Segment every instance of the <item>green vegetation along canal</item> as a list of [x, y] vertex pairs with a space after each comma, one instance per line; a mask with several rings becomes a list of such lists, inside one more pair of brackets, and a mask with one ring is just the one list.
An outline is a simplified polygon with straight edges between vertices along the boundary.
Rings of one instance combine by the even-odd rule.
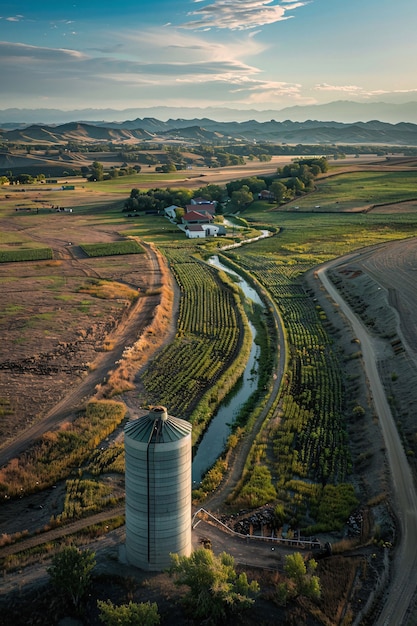
[[[259, 355], [260, 349], [256, 342], [256, 329], [249, 321], [249, 325], [252, 335], [252, 343], [249, 358], [243, 373], [233, 389], [225, 398], [211, 421], [200, 442], [192, 463], [192, 478], [194, 487], [200, 483], [203, 476], [214, 463], [224, 450], [228, 438], [231, 433], [231, 426], [249, 397], [256, 391], [259, 379]], [[220, 262], [217, 256], [209, 258], [209, 263], [233, 276], [247, 299], [263, 307], [263, 303], [256, 291], [238, 274]]]

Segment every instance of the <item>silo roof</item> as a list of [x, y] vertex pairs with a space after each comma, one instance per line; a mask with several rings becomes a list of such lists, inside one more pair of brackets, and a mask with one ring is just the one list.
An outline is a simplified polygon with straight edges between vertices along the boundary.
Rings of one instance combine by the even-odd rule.
[[140, 442], [151, 443], [167, 443], [177, 441], [185, 437], [190, 434], [192, 427], [190, 423], [184, 420], [168, 415], [166, 411], [163, 407], [159, 407], [150, 411], [150, 413], [128, 423], [125, 427], [125, 435], [134, 440]]

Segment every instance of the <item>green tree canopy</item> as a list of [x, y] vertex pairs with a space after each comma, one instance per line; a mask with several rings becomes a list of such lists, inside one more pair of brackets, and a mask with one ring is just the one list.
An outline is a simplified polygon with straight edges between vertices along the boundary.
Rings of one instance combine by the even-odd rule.
[[289, 591], [289, 595], [293, 597], [297, 597], [301, 595], [311, 599], [318, 599], [321, 593], [320, 582], [319, 578], [314, 573], [317, 567], [317, 563], [314, 559], [310, 559], [307, 563], [299, 552], [285, 556], [285, 564], [284, 568], [287, 575], [290, 580]]
[[237, 574], [232, 556], [224, 552], [217, 556], [209, 549], [202, 548], [194, 551], [190, 557], [182, 556], [175, 554], [171, 555], [172, 563], [169, 571], [175, 578], [176, 585], [185, 585], [190, 588], [184, 599], [184, 603], [194, 619], [208, 620], [212, 623], [216, 623], [230, 619], [231, 615], [243, 611], [252, 605], [254, 601], [253, 596], [260, 590], [256, 580], [249, 583], [245, 573]]
[[97, 605], [100, 611], [99, 618], [106, 626], [155, 626], [160, 623], [160, 617], [157, 604], [148, 602], [144, 603], [137, 603], [131, 602], [118, 606], [114, 605], [110, 600], [104, 601], [98, 600]]
[[201, 187], [195, 191], [194, 196], [197, 197], [202, 197], [208, 200], [213, 201], [221, 202], [223, 200], [225, 193], [225, 187], [215, 184], [208, 184], [208, 185]]
[[271, 472], [264, 466], [256, 465], [250, 474], [250, 478], [241, 491], [241, 500], [246, 506], [257, 507], [272, 501], [276, 498], [276, 490], [272, 482]]
[[104, 169], [103, 164], [97, 161], [94, 161], [91, 166], [90, 171], [89, 181], [102, 181], [104, 177]]
[[273, 194], [276, 201], [276, 202], [280, 203], [280, 202], [284, 201], [287, 195], [287, 187], [281, 182], [277, 180], [272, 183], [272, 184], [270, 188], [271, 193]]
[[231, 199], [231, 203], [232, 207], [236, 210], [241, 210], [250, 204], [253, 200], [253, 195], [248, 186], [245, 185], [240, 189], [232, 192]]
[[52, 585], [65, 597], [70, 600], [74, 607], [78, 608], [82, 599], [90, 585], [92, 572], [95, 566], [95, 553], [89, 550], [82, 551], [75, 546], [66, 546], [58, 553], [53, 557], [51, 567], [47, 570], [51, 580]]

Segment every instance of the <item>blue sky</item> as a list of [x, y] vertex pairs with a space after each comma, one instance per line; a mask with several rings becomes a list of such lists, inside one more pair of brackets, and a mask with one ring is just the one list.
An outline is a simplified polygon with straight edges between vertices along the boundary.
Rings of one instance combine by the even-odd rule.
[[2, 2], [0, 13], [1, 96], [0, 107], [77, 109], [81, 108], [118, 109], [159, 106], [192, 107], [224, 107], [241, 109], [276, 110], [295, 105], [320, 104], [337, 100], [403, 102], [417, 100], [417, 36], [417, 0], [198, 0], [124, 0], [120, 2], [51, 0], [18, 2]]

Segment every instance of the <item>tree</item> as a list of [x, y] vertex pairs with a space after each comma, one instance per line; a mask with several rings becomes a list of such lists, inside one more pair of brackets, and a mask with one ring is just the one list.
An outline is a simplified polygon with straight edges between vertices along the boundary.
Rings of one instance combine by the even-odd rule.
[[32, 175], [28, 174], [22, 173], [13, 177], [12, 181], [15, 183], [24, 184], [32, 184], [35, 182], [35, 178]]
[[233, 191], [231, 197], [231, 203], [234, 209], [239, 210], [243, 209], [253, 201], [253, 195], [250, 191], [248, 186], [244, 185], [240, 190]]
[[213, 201], [221, 202], [225, 194], [225, 188], [219, 185], [215, 184], [208, 184], [208, 185], [201, 187], [195, 191], [194, 195], [197, 197], [202, 197], [208, 200]]
[[300, 195], [305, 189], [305, 185], [302, 180], [298, 177], [292, 177], [294, 178], [290, 178], [287, 182], [286, 185], [288, 189], [292, 189], [293, 191], [296, 195]]
[[286, 197], [287, 192], [287, 188], [284, 184], [277, 180], [272, 183], [272, 184], [270, 188], [271, 193], [273, 194], [276, 201], [276, 202], [281, 203]]
[[175, 208], [176, 220], [179, 224], [180, 222], [181, 224], [182, 218], [185, 214], [185, 209], [184, 209], [180, 207]]
[[321, 594], [320, 581], [318, 576], [313, 575], [317, 567], [317, 563], [314, 559], [310, 559], [306, 564], [300, 552], [285, 556], [285, 564], [284, 568], [286, 573], [290, 580], [289, 589], [289, 595], [293, 597], [297, 597], [301, 595], [311, 599], [318, 599]]
[[265, 466], [256, 465], [251, 472], [249, 480], [244, 486], [241, 491], [241, 500], [248, 506], [253, 507], [257, 507], [272, 501], [276, 498], [276, 490], [273, 484], [270, 471]]
[[160, 617], [157, 604], [148, 602], [144, 603], [135, 603], [131, 602], [118, 606], [114, 605], [110, 600], [104, 601], [98, 600], [97, 605], [100, 611], [99, 618], [106, 626], [155, 626], [160, 623]]
[[274, 509], [274, 523], [276, 527], [276, 528], [280, 528], [283, 524], [286, 518], [285, 510], [283, 505], [281, 504], [277, 504]]
[[52, 585], [65, 597], [69, 599], [75, 608], [78, 608], [82, 599], [86, 592], [91, 582], [91, 573], [95, 566], [95, 553], [89, 550], [82, 551], [75, 546], [66, 546], [58, 553], [53, 557], [51, 567], [47, 570], [51, 580]]
[[[178, 189], [168, 188], [167, 191], [171, 196], [172, 204], [183, 207], [190, 203], [191, 199], [193, 196], [193, 191], [188, 189], [181, 189], [183, 188]], [[169, 202], [168, 197], [166, 202]]]
[[254, 602], [253, 596], [260, 590], [256, 580], [249, 583], [245, 573], [238, 575], [234, 566], [234, 560], [232, 556], [224, 552], [217, 556], [209, 549], [203, 548], [194, 551], [190, 557], [171, 554], [172, 564], [169, 571], [176, 578], [175, 584], [189, 586], [189, 591], [183, 599], [185, 605], [195, 619], [208, 620], [214, 623], [230, 619], [231, 615], [241, 612], [251, 606]]
[[98, 162], [99, 161], [94, 161], [91, 166], [90, 171], [91, 169], [91, 173], [89, 177], [89, 181], [102, 181], [104, 177], [104, 169], [103, 164]]
[[357, 419], [362, 418], [365, 414], [365, 409], [360, 405], [355, 405], [357, 406], [353, 407], [352, 412], [353, 416]]

